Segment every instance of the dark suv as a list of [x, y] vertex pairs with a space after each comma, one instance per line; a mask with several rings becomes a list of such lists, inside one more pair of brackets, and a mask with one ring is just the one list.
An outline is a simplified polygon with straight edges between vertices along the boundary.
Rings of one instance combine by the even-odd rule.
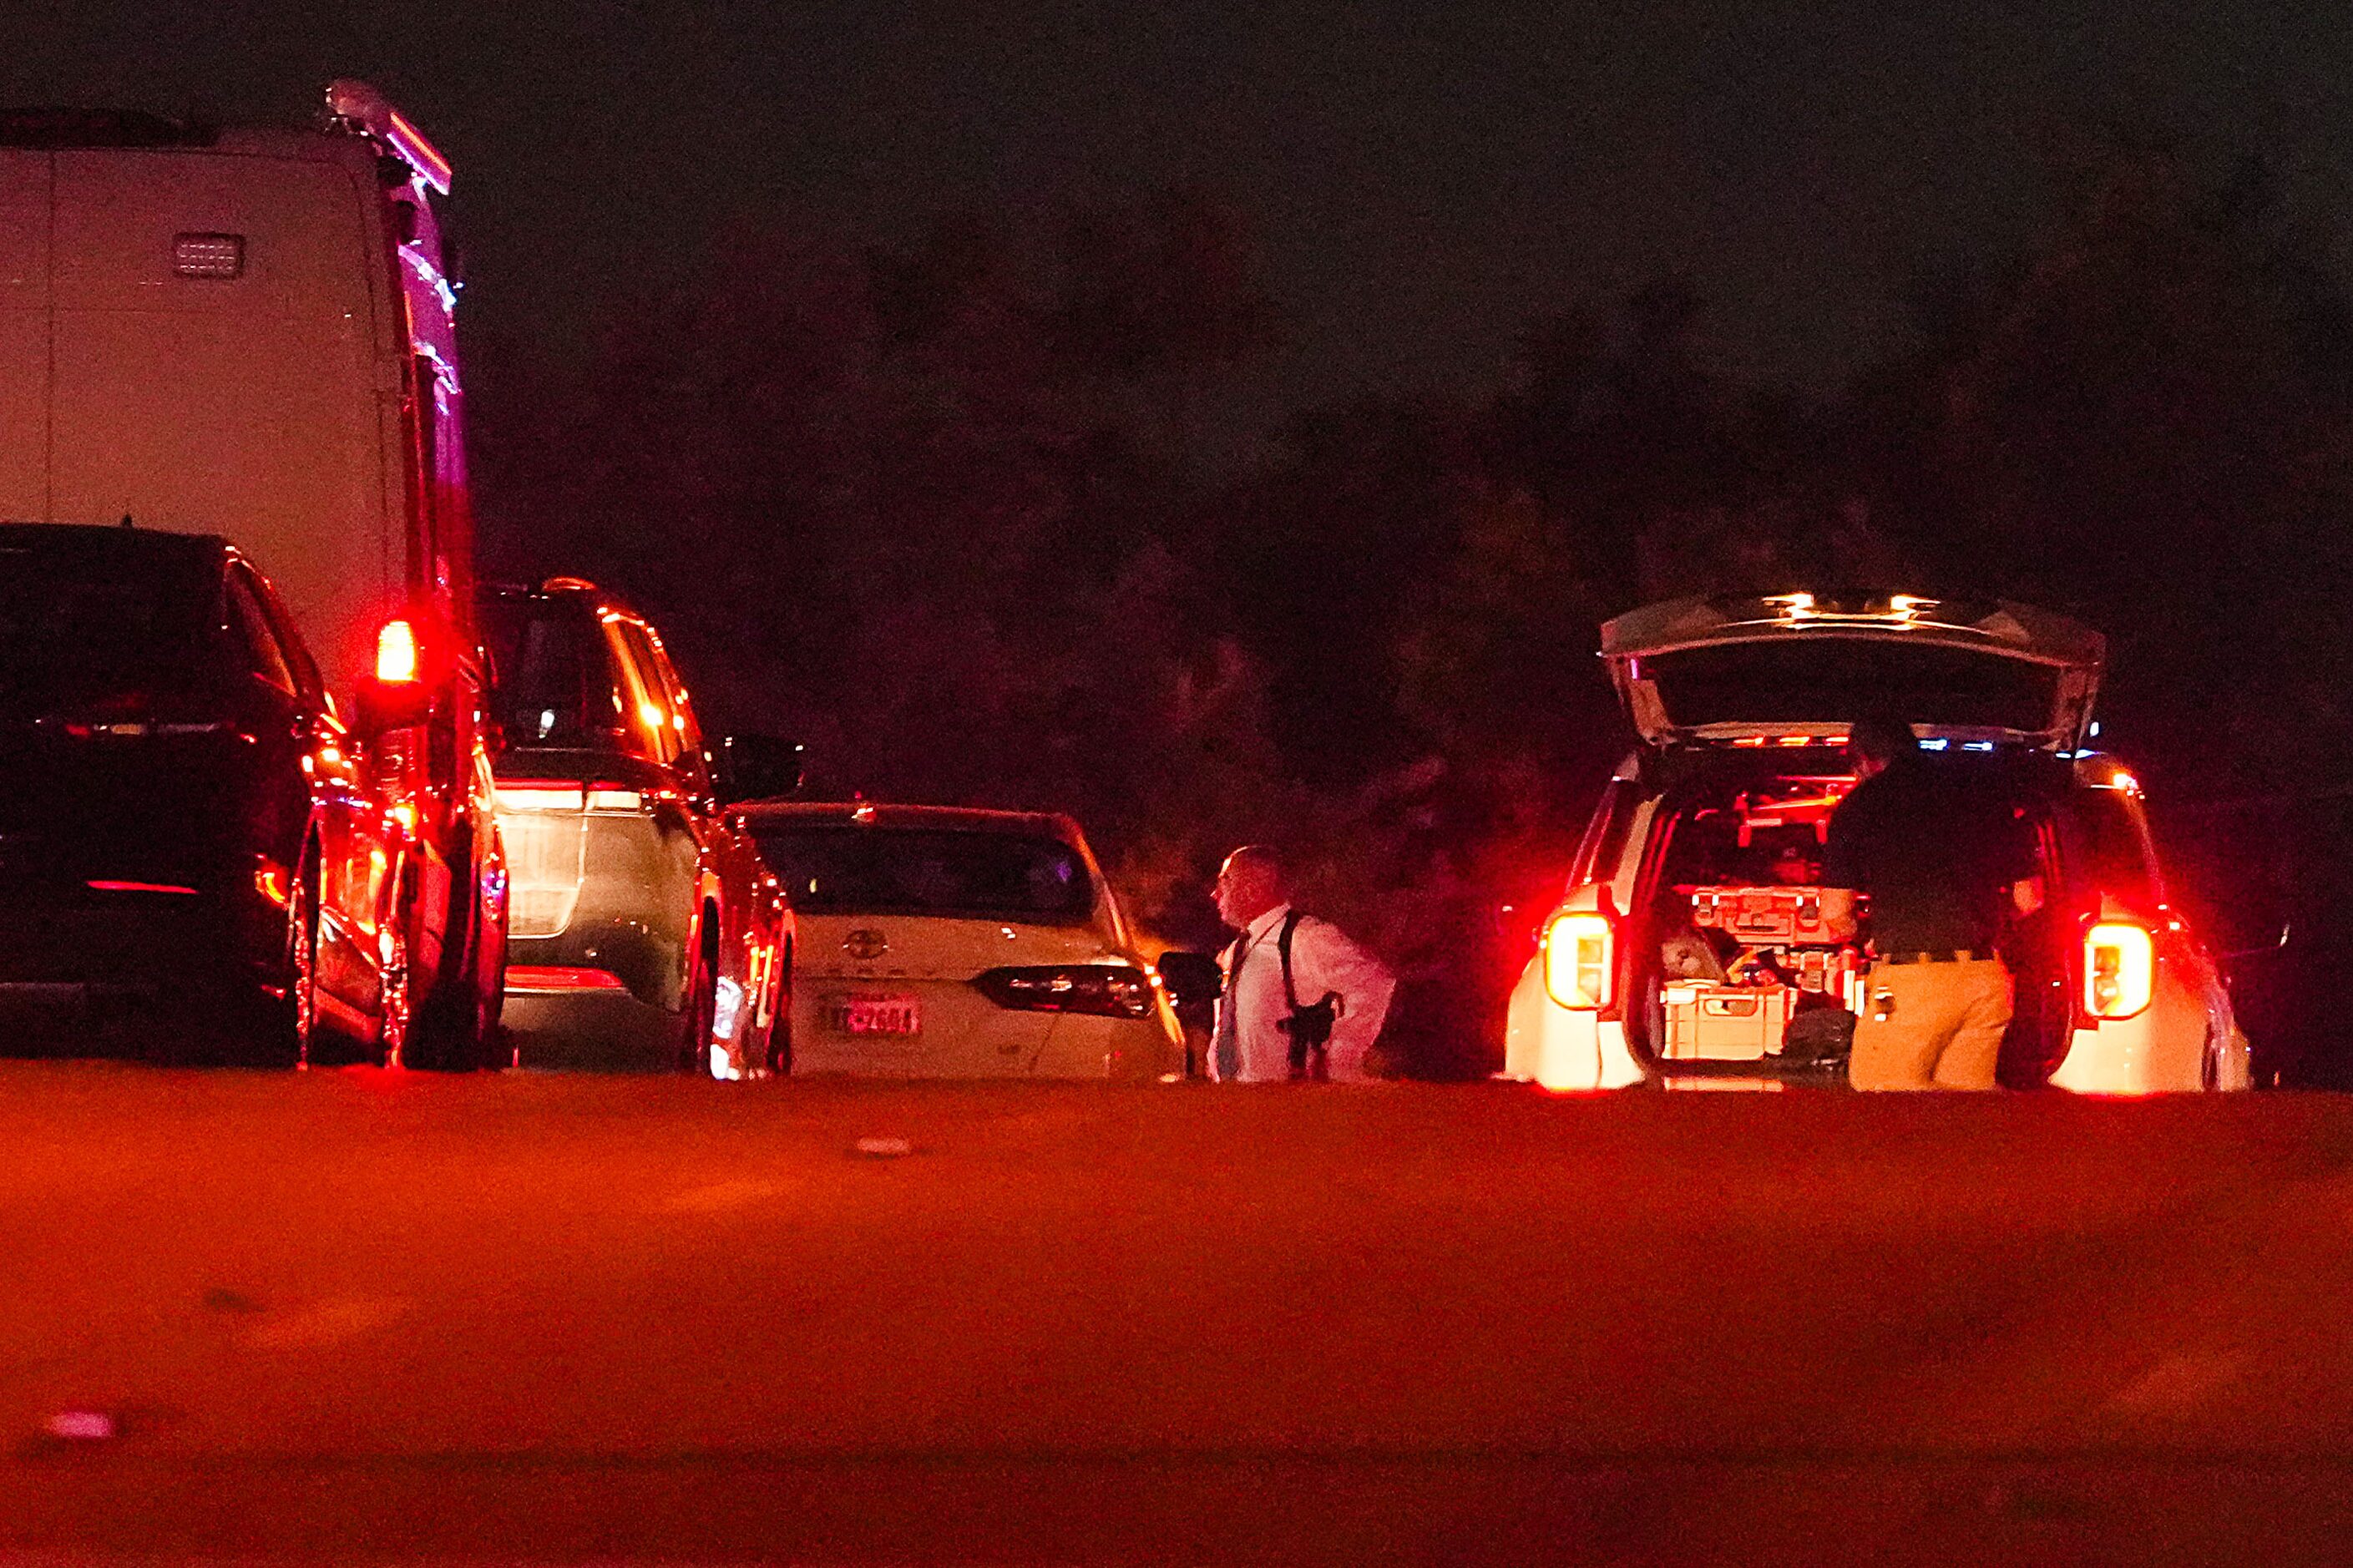
[[365, 1058], [402, 1060], [411, 1020], [400, 868], [410, 852], [409, 819], [371, 793], [312, 658], [268, 580], [224, 540], [119, 527], [0, 525], [0, 1009], [12, 1015], [9, 1038], [195, 1049], [208, 1058], [288, 1065], [358, 1047]]
[[767, 1071], [787, 1037], [782, 1004], [791, 942], [791, 913], [751, 839], [729, 816], [687, 693], [652, 627], [616, 597], [578, 578], [554, 578], [537, 588], [485, 588], [480, 609], [492, 658], [495, 714], [503, 731], [493, 762], [501, 831], [510, 872], [511, 943], [504, 1017], [521, 1064], [673, 1068], [730, 1079]]

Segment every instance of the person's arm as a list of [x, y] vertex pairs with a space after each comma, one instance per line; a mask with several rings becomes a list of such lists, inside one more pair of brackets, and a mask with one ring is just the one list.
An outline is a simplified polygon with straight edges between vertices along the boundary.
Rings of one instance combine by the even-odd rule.
[[1300, 1003], [1310, 1005], [1330, 994], [1340, 998], [1327, 1051], [1327, 1066], [1333, 1081], [1367, 1081], [1363, 1061], [1379, 1033], [1396, 989], [1396, 978], [1382, 962], [1327, 921], [1303, 920], [1293, 941], [1293, 978]]

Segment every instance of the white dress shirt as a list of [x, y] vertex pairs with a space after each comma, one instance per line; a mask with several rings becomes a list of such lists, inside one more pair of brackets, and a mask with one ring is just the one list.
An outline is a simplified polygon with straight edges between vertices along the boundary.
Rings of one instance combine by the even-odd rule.
[[[1363, 1064], [1367, 1050], [1380, 1032], [1397, 983], [1394, 976], [1381, 962], [1329, 922], [1306, 915], [1296, 925], [1292, 942], [1293, 989], [1303, 1007], [1314, 1005], [1329, 994], [1337, 995], [1336, 1016], [1325, 1054], [1331, 1081], [1369, 1081]], [[1261, 915], [1221, 956], [1228, 980], [1210, 1050], [1212, 1076], [1224, 1076], [1217, 1060], [1217, 1044], [1226, 1031], [1226, 1009], [1232, 1007], [1240, 1068], [1236, 1079], [1244, 1082], [1286, 1081], [1290, 1076], [1290, 1036], [1277, 1026], [1290, 1016], [1279, 946], [1282, 927], [1291, 910], [1286, 903]]]

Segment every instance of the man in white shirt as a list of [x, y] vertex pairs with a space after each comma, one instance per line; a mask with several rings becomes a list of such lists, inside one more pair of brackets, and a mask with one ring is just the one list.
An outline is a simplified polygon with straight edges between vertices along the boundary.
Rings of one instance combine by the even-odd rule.
[[[1366, 1053], [1380, 1032], [1397, 982], [1387, 967], [1329, 922], [1293, 911], [1279, 857], [1262, 846], [1245, 846], [1225, 860], [1213, 890], [1220, 919], [1241, 934], [1220, 956], [1225, 978], [1210, 1053], [1212, 1076], [1220, 1081], [1261, 1082], [1324, 1076], [1335, 1082], [1369, 1081], [1364, 1067]], [[1294, 1053], [1294, 1006], [1310, 1013], [1327, 998], [1333, 1005], [1329, 1037], [1318, 1053]], [[1286, 931], [1290, 934], [1288, 986], [1282, 952]]]

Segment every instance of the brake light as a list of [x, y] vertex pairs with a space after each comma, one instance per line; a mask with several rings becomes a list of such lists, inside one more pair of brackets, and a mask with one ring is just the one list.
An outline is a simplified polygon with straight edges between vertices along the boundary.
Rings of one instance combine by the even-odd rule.
[[409, 684], [417, 680], [419, 673], [418, 649], [413, 627], [405, 618], [388, 621], [380, 630], [376, 648], [375, 677], [379, 682], [391, 685]]
[[495, 789], [495, 803], [500, 811], [555, 811], [576, 812], [583, 808], [584, 792], [580, 785], [572, 782], [527, 780], [498, 783]]
[[2154, 947], [2152, 932], [2140, 925], [2124, 922], [2095, 923], [2086, 933], [2084, 957], [2084, 1008], [2096, 1019], [2126, 1019], [2144, 1012], [2153, 1000]]
[[509, 992], [534, 993], [614, 992], [627, 989], [620, 978], [607, 970], [580, 966], [540, 966], [510, 964], [506, 971], [506, 988]]
[[1544, 941], [1544, 971], [1547, 993], [1556, 1005], [1574, 1011], [1594, 1011], [1609, 1005], [1614, 940], [1611, 923], [1605, 915], [1593, 911], [1569, 911], [1557, 915], [1547, 928]]
[[1153, 1012], [1155, 989], [1151, 977], [1131, 965], [1076, 964], [1059, 966], [1001, 968], [982, 973], [971, 983], [998, 1005], [1008, 1009], [1134, 1018], [1147, 1017]]

